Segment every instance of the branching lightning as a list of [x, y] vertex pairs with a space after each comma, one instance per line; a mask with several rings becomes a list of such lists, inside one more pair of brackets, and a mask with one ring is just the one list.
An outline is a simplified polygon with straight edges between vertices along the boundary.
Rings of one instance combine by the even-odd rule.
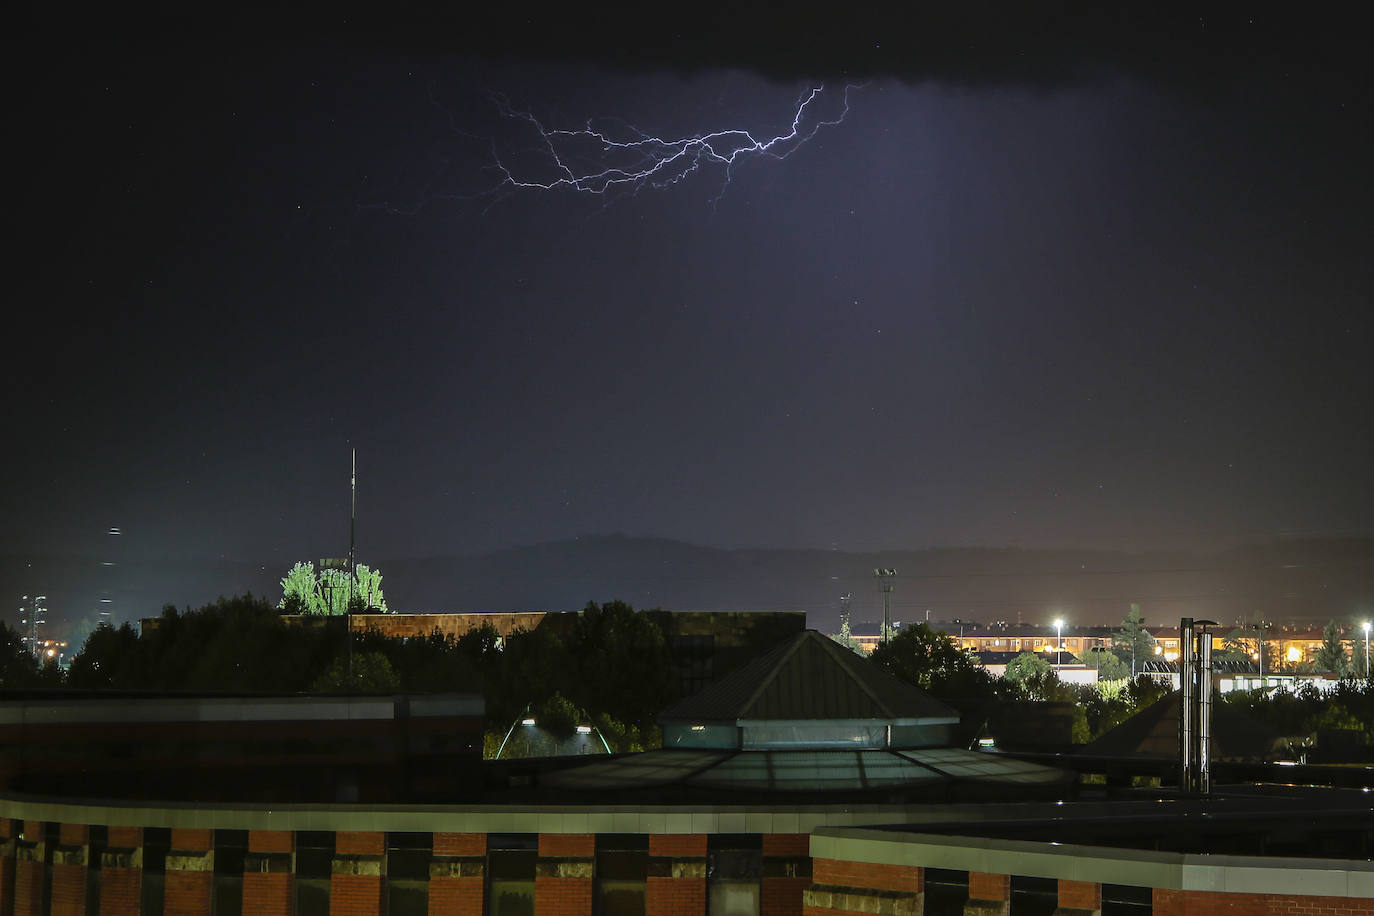
[[728, 128], [676, 138], [658, 137], [623, 122], [619, 132], [599, 128], [590, 120], [576, 130], [549, 128], [529, 112], [514, 110], [503, 97], [492, 98], [503, 118], [522, 121], [535, 131], [542, 160], [518, 170], [509, 156], [504, 158], [492, 143], [493, 168], [501, 178], [497, 189], [528, 190], [566, 190], [593, 195], [667, 188], [702, 170], [718, 169], [722, 175], [716, 202], [728, 191], [736, 165], [750, 158], [786, 159], [824, 128], [841, 124], [849, 112], [851, 86], [844, 87], [840, 113], [831, 117], [818, 116], [814, 111], [826, 90], [823, 86], [808, 89], [799, 96], [788, 132], [763, 140], [746, 128]]
[[576, 129], [551, 127], [529, 110], [520, 110], [501, 94], [487, 94], [485, 104], [460, 115], [439, 102], [431, 90], [430, 102], [444, 114], [452, 137], [461, 141], [459, 146], [434, 151], [440, 163], [416, 191], [405, 195], [412, 203], [402, 204], [393, 199], [358, 205], [360, 209], [381, 209], [397, 215], [413, 215], [435, 199], [496, 202], [516, 193], [562, 191], [601, 198], [607, 203], [622, 196], [680, 185], [694, 175], [719, 174], [711, 200], [714, 206], [726, 195], [740, 164], [755, 159], [785, 160], [826, 128], [842, 124], [850, 112], [851, 92], [863, 87], [848, 84], [839, 91], [816, 85], [798, 95], [787, 130], [770, 137], [744, 127], [727, 127], [684, 136], [659, 136], [615, 118], [589, 119]]

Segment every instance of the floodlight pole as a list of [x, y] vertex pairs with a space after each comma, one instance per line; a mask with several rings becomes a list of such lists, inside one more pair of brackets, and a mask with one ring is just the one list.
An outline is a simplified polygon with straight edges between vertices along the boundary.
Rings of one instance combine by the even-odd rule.
[[894, 587], [892, 580], [896, 574], [895, 569], [889, 568], [879, 568], [874, 570], [874, 577], [879, 580], [883, 596], [883, 616], [881, 638], [883, 645], [890, 641], [891, 635], [890, 597]]
[[351, 464], [350, 485], [351, 489], [350, 526], [350, 542], [348, 560], [349, 586], [345, 612], [347, 644], [346, 679], [351, 691], [353, 687], [353, 676], [352, 653], [353, 643], [351, 619], [353, 591], [356, 583], [356, 450], [354, 447], [351, 451]]
[[1364, 683], [1370, 684], [1370, 621], [1364, 621]]

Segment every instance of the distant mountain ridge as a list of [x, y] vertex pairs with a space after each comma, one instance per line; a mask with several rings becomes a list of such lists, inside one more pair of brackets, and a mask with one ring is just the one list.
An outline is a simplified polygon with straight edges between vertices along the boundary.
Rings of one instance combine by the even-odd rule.
[[[1240, 616], [1260, 611], [1269, 621], [1345, 619], [1374, 612], [1374, 538], [1316, 539], [1265, 542], [1218, 552], [1002, 548], [934, 548], [870, 552], [806, 549], [711, 548], [660, 538], [602, 534], [466, 556], [413, 558], [364, 557], [382, 571], [389, 606], [400, 611], [490, 611], [578, 609], [589, 601], [623, 600], [639, 608], [661, 607], [667, 610], [805, 610], [814, 629], [837, 628], [841, 595], [852, 594], [853, 620], [871, 620], [881, 615], [881, 595], [871, 574], [876, 566], [897, 569], [892, 616], [900, 621], [961, 619], [1043, 622], [1059, 615], [1077, 624], [1118, 622], [1131, 602], [1140, 603], [1150, 623], [1175, 623], [1180, 616], [1210, 617], [1227, 624]], [[45, 588], [55, 621], [88, 619], [107, 596], [118, 618], [131, 619], [157, 614], [164, 604], [200, 606], [219, 596], [251, 592], [277, 600], [280, 579], [294, 558], [258, 563], [184, 559], [166, 563], [136, 563], [112, 573], [87, 557], [10, 557], [0, 558], [0, 572], [15, 602], [32, 588]]]

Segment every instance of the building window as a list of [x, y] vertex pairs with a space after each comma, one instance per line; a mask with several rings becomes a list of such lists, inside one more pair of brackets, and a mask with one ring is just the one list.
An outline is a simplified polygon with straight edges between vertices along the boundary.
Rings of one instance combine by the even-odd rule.
[[295, 838], [295, 871], [293, 883], [296, 916], [328, 916], [330, 909], [330, 886], [335, 845], [335, 834], [331, 831], [297, 831]]
[[761, 837], [757, 835], [735, 835], [723, 834], [709, 836], [707, 866], [708, 889], [707, 916], [760, 916], [760, 879], [762, 871], [762, 856]]
[[595, 896], [593, 912], [601, 916], [645, 916], [648, 861], [648, 838], [644, 835], [598, 835], [596, 841], [595, 882]]
[[248, 831], [242, 830], [215, 829], [213, 836], [214, 855], [213, 868], [213, 911], [216, 916], [240, 916], [243, 910], [242, 891], [244, 867], [248, 842]]
[[170, 829], [165, 827], [157, 828], [150, 827], [143, 830], [143, 867], [140, 881], [141, 913], [163, 913], [166, 857], [170, 846]]
[[388, 916], [427, 916], [429, 868], [433, 845], [433, 834], [428, 832], [387, 833], [386, 850], [386, 895]]
[[538, 835], [512, 834], [491, 834], [488, 838], [488, 873], [487, 916], [534, 916]]

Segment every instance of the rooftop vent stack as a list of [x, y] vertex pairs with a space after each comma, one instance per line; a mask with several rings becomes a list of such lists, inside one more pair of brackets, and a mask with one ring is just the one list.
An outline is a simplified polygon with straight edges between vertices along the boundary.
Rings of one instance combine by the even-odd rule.
[[1182, 618], [1180, 622], [1180, 654], [1179, 658], [1181, 703], [1180, 718], [1180, 754], [1179, 787], [1182, 792], [1193, 792], [1195, 788], [1196, 764], [1194, 753], [1195, 743], [1194, 696], [1195, 692], [1193, 618]]
[[1211, 659], [1212, 639], [1207, 627], [1217, 625], [1211, 620], [1198, 620], [1194, 622], [1197, 645], [1195, 665], [1197, 681], [1197, 760], [1198, 780], [1197, 791], [1204, 795], [1210, 794], [1211, 782], [1210, 777], [1211, 755], [1212, 715], [1213, 710], [1212, 695], [1213, 682], [1211, 672]]

